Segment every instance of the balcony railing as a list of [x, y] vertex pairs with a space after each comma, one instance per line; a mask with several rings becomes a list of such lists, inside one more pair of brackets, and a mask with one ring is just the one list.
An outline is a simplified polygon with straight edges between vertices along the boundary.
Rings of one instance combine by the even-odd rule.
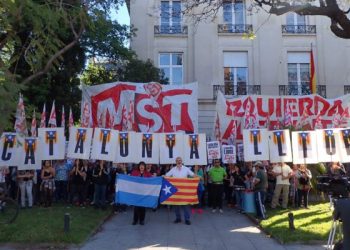
[[184, 35], [188, 34], [188, 26], [184, 25], [171, 25], [173, 26], [165, 25], [155, 25], [154, 28], [154, 34], [162, 35], [162, 34], [166, 35], [171, 34], [180, 34]]
[[252, 25], [242, 24], [218, 24], [218, 33], [249, 33], [253, 31]]
[[[295, 84], [293, 84], [288, 85], [279, 85], [279, 95], [307, 95], [311, 94], [310, 88], [308, 84], [303, 84], [299, 85]], [[316, 85], [316, 93], [321, 96], [325, 98], [327, 97], [326, 89], [326, 85]]]
[[282, 33], [287, 34], [316, 34], [316, 25], [282, 25]]
[[219, 91], [220, 91], [225, 95], [232, 95], [236, 96], [243, 95], [260, 95], [261, 93], [261, 85], [217, 85], [213, 85], [213, 97], [214, 101], [217, 97], [218, 90]]

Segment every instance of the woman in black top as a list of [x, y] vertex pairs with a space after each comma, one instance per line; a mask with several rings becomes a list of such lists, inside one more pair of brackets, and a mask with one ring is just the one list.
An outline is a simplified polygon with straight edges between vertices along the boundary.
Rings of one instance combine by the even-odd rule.
[[74, 163], [74, 165], [70, 173], [71, 177], [71, 186], [72, 184], [71, 195], [72, 201], [73, 203], [74, 201], [77, 206], [82, 206], [84, 205], [86, 200], [87, 182], [87, 174], [88, 170], [87, 161], [84, 165], [82, 160], [76, 159]]
[[106, 189], [109, 179], [109, 171], [110, 171], [105, 162], [106, 161], [100, 160], [102, 161], [97, 161], [97, 163], [93, 170], [93, 174], [92, 175], [94, 179], [95, 186], [94, 195], [94, 204], [95, 208], [100, 208], [105, 209], [106, 207], [105, 203], [106, 199]]
[[243, 172], [242, 174], [240, 169], [236, 164], [235, 166], [235, 172], [233, 173], [234, 185], [234, 189], [236, 200], [236, 207], [239, 212], [243, 212], [243, 192], [245, 189], [245, 178]]

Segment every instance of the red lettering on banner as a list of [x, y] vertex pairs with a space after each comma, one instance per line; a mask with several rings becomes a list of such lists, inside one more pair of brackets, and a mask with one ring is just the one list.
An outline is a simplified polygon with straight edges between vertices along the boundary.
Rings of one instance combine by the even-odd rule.
[[242, 101], [239, 99], [232, 101], [226, 101], [226, 107], [227, 107], [226, 111], [226, 115], [230, 116], [234, 116], [243, 117], [244, 113], [245, 112], [239, 112], [242, 106]]
[[[194, 132], [194, 124], [193, 124], [189, 114], [189, 108], [188, 104], [189, 98], [193, 91], [186, 89], [178, 89], [176, 90], [162, 91], [156, 100], [150, 99], [148, 94], [135, 94], [135, 104], [136, 108], [135, 113], [135, 121], [138, 127], [138, 131], [148, 132], [146, 131], [155, 132], [171, 132], [180, 130], [192, 133]], [[177, 102], [171, 102], [170, 98], [176, 98]]]
[[298, 117], [298, 113], [296, 109], [297, 103], [297, 102], [296, 98], [292, 98], [286, 97], [288, 98], [284, 98], [283, 112], [283, 114], [286, 109], [287, 105], [291, 106], [290, 107], [291, 113], [292, 113], [292, 117]]
[[313, 111], [311, 110], [313, 107], [313, 99], [309, 97], [303, 97], [299, 98], [299, 114], [301, 117], [304, 112], [304, 108], [305, 109], [307, 114], [310, 115], [314, 115]]
[[327, 115], [330, 117], [332, 117], [336, 114], [339, 113], [341, 115], [343, 114], [344, 110], [342, 106], [342, 100], [334, 100], [333, 106], [330, 108]]
[[316, 116], [320, 111], [320, 115], [322, 116], [325, 115], [327, 111], [328, 111], [330, 107], [330, 102], [329, 104], [328, 100], [327, 100], [320, 96], [315, 96], [314, 100], [314, 104], [315, 108], [314, 108]]
[[266, 111], [263, 110], [263, 98], [261, 97], [257, 97], [257, 110], [258, 116], [264, 117], [266, 118], [268, 116], [272, 116], [274, 112], [274, 98], [268, 98], [268, 110]]
[[[281, 105], [282, 107], [281, 102], [281, 98], [276, 98], [276, 111], [275, 109], [276, 118], [281, 117], [282, 117], [282, 114]], [[284, 113], [284, 110], [283, 111]]]

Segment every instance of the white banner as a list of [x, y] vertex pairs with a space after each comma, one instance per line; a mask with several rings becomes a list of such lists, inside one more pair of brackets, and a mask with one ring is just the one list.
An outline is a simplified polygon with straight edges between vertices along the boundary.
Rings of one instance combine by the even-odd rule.
[[18, 164], [18, 156], [19, 154], [17, 152], [18, 142], [16, 133], [6, 132], [4, 132], [1, 137], [0, 146], [0, 155], [1, 153], [0, 162], [0, 166], [17, 166]]
[[160, 132], [169, 132], [182, 131], [194, 133], [198, 132], [198, 87], [197, 83], [184, 84], [180, 85], [161, 85], [155, 82], [147, 83], [137, 83], [117, 82], [90, 86], [82, 85], [82, 104], [81, 111], [82, 117], [88, 117], [88, 124], [93, 127], [104, 127], [100, 125], [105, 123], [107, 111], [110, 117], [109, 121], [114, 129], [121, 131]]
[[184, 142], [183, 146], [184, 150], [183, 161], [185, 165], [207, 165], [206, 141], [206, 135], [204, 134], [185, 134], [184, 137]]
[[222, 145], [222, 162], [225, 164], [232, 163], [236, 163], [236, 147], [233, 145]]
[[292, 162], [292, 159], [293, 160], [291, 147], [290, 132], [289, 130], [278, 130], [274, 131], [269, 131], [269, 143], [270, 161], [271, 163], [286, 162]]
[[65, 159], [65, 143], [64, 128], [60, 127], [58, 128], [38, 128], [38, 135], [39, 149], [41, 156], [41, 160], [54, 160]]
[[212, 142], [207, 142], [207, 154], [208, 160], [219, 159], [221, 158], [220, 144], [219, 141], [210, 141]]
[[154, 133], [136, 133], [136, 142], [137, 143], [133, 144], [136, 151], [138, 155], [138, 162], [143, 161], [147, 164], [158, 164], [159, 162], [159, 141], [158, 134]]
[[267, 129], [252, 129], [250, 130], [243, 130], [243, 134], [244, 154], [244, 160], [247, 161], [256, 161], [269, 160], [269, 149], [267, 141], [268, 141], [268, 136]]
[[175, 164], [176, 157], [181, 156], [179, 157], [183, 157], [183, 151], [184, 137], [183, 133], [160, 133], [158, 137], [159, 139], [159, 148], [160, 160], [160, 164]]
[[318, 163], [317, 152], [317, 136], [316, 131], [296, 131], [298, 132], [293, 131], [292, 133], [292, 137], [293, 159], [293, 163], [296, 164], [307, 164]]
[[18, 166], [18, 170], [42, 169], [41, 168], [41, 162], [39, 149], [38, 144], [38, 138], [34, 137], [27, 137], [25, 138], [17, 137], [19, 146], [17, 151], [19, 159]]
[[117, 147], [118, 135], [118, 131], [110, 129], [100, 128], [95, 128], [94, 130], [94, 134], [92, 142], [93, 142], [91, 152], [91, 159], [109, 161], [114, 161], [114, 160], [116, 156]]
[[118, 136], [116, 153], [116, 157], [114, 161], [114, 162], [119, 163], [138, 163], [139, 160], [137, 150], [138, 152], [137, 146], [136, 148], [137, 142], [136, 133], [134, 132], [119, 132]]
[[344, 129], [340, 129], [339, 131], [340, 135], [340, 149], [339, 147], [341, 158], [341, 162], [346, 163], [346, 162], [350, 162], [350, 129], [348, 128]]
[[318, 158], [318, 162], [336, 162], [341, 161], [340, 152], [340, 131], [337, 129], [328, 129], [324, 130], [316, 130], [317, 136]]
[[70, 127], [69, 132], [70, 137], [69, 139], [68, 148], [68, 152], [67, 156], [70, 158], [77, 159], [89, 159], [90, 155], [92, 136], [93, 129], [92, 128]]

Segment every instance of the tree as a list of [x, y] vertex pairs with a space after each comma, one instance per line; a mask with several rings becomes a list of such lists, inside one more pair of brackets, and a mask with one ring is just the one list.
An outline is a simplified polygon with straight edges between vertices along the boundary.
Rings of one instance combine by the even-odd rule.
[[[350, 39], [350, 22], [348, 14], [350, 10], [350, 1], [346, 0], [254, 0], [253, 4], [249, 8], [250, 11], [257, 8], [265, 10], [269, 13], [275, 15], [282, 15], [288, 12], [294, 12], [300, 15], [316, 15], [328, 17], [331, 21], [330, 28], [333, 33], [339, 38]], [[219, 10], [226, 1], [227, 0], [206, 1], [208, 0], [190, 0], [185, 3], [184, 13], [194, 18], [195, 22], [197, 22], [203, 19], [211, 18], [215, 18]], [[199, 7], [203, 11], [197, 11]]]
[[66, 104], [74, 100], [76, 108], [81, 99], [79, 93], [77, 97], [79, 82], [78, 75], [84, 67], [87, 56], [99, 54], [104, 55], [113, 55], [117, 59], [129, 58], [131, 54], [128, 49], [123, 46], [123, 42], [130, 36], [128, 27], [120, 25], [110, 19], [110, 10], [119, 6], [121, 0], [23, 0], [19, 1], [7, 0], [1, 0], [0, 6], [0, 111], [2, 115], [0, 122], [0, 131], [13, 124], [11, 118], [15, 110], [18, 95], [18, 91], [25, 91], [28, 98], [37, 108], [41, 107], [48, 97], [59, 99]]

